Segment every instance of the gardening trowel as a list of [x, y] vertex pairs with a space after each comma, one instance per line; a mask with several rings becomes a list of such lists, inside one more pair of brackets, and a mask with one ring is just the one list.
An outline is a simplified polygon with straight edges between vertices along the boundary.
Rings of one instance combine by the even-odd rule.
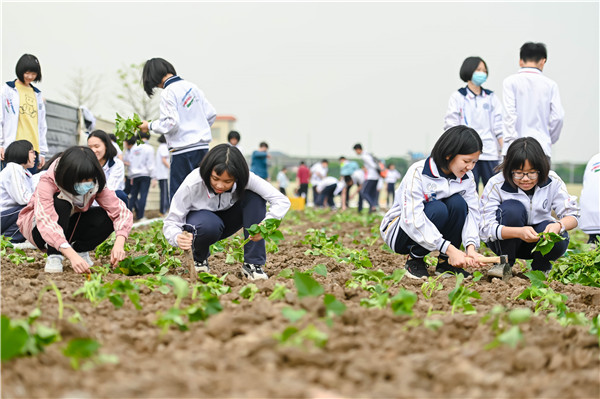
[[489, 264], [494, 264], [491, 269], [488, 270], [487, 273], [488, 278], [494, 278], [492, 277], [500, 278], [504, 281], [506, 281], [512, 277], [512, 268], [508, 261], [508, 255], [499, 255], [501, 256], [489, 257], [481, 257], [477, 259], [479, 262]]
[[[189, 249], [184, 251], [184, 260], [187, 267], [189, 271], [191, 282], [196, 282], [197, 280], [197, 273], [195, 267], [192, 251], [193, 250]], [[181, 234], [192, 236], [193, 235], [189, 232], [185, 231]]]

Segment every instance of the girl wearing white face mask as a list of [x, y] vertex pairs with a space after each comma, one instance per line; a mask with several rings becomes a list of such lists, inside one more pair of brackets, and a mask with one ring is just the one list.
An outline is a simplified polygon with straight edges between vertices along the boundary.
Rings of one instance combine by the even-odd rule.
[[[88, 272], [93, 263], [88, 252], [94, 249], [115, 230], [116, 238], [111, 255], [111, 262], [114, 267], [125, 257], [124, 244], [131, 228], [133, 217], [124, 202], [120, 200], [112, 190], [105, 188], [106, 180], [104, 172], [92, 150], [86, 147], [76, 146], [68, 149], [51, 165], [40, 181], [27, 206], [21, 211], [17, 223], [26, 239], [42, 250], [46, 250], [48, 255], [45, 267], [45, 272], [63, 272], [62, 262], [65, 256], [69, 259], [74, 270], [79, 273]], [[91, 207], [95, 200], [100, 207]]]
[[500, 152], [502, 148], [502, 110], [501, 103], [493, 92], [482, 87], [487, 79], [488, 73], [487, 63], [479, 57], [469, 57], [464, 60], [460, 70], [460, 78], [468, 85], [451, 94], [448, 107], [444, 121], [444, 131], [451, 127], [461, 125], [469, 126], [478, 132], [483, 143], [483, 149], [481, 155], [473, 172], [476, 184], [481, 179], [485, 187], [490, 177], [495, 174], [494, 169], [500, 161]]

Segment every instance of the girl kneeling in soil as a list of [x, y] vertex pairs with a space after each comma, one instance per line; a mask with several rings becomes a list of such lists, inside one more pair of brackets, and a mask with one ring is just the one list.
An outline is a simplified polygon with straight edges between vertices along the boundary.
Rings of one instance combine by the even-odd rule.
[[[411, 165], [396, 192], [393, 205], [384, 216], [380, 228], [381, 235], [385, 242], [397, 253], [409, 255], [405, 267], [408, 277], [419, 279], [428, 277], [428, 272], [424, 257], [432, 251], [439, 250], [440, 254], [436, 268], [436, 274], [447, 272], [456, 274], [460, 273], [467, 277], [471, 274], [460, 267], [478, 265], [477, 259], [480, 255], [475, 251], [479, 246], [479, 204], [472, 171], [482, 150], [482, 142], [477, 132], [473, 129], [460, 125], [449, 129], [438, 139], [429, 158]], [[459, 249], [462, 242], [466, 250], [466, 254]]]
[[[540, 270], [547, 275], [551, 269], [551, 261], [555, 260], [565, 253], [569, 242], [567, 231], [577, 227], [579, 210], [575, 196], [569, 195], [565, 184], [555, 172], [550, 170], [549, 161], [538, 141], [531, 137], [523, 137], [513, 142], [510, 146], [503, 162], [499, 167], [500, 172], [491, 178], [485, 187], [480, 201], [482, 214], [481, 239], [497, 254], [507, 254], [510, 265], [514, 264], [516, 258], [533, 259], [531, 266], [533, 270]], [[539, 251], [531, 252], [539, 239], [539, 232], [552, 232], [561, 235], [567, 239], [556, 243], [549, 253], [542, 255]], [[553, 219], [552, 210], [560, 220]]]
[[[21, 211], [17, 223], [25, 238], [40, 249], [47, 252], [48, 256], [45, 267], [45, 272], [63, 272], [63, 255], [69, 259], [74, 270], [79, 273], [88, 272], [93, 263], [88, 252], [94, 249], [115, 230], [116, 237], [111, 256], [113, 266], [125, 258], [124, 244], [132, 225], [133, 218], [125, 203], [116, 196], [114, 191], [105, 188], [105, 174], [94, 153], [88, 147], [76, 146], [68, 149], [53, 163], [42, 177], [27, 206]], [[95, 200], [100, 207], [91, 207]]]
[[6, 149], [4, 156], [6, 164], [5, 168], [0, 173], [0, 205], [1, 217], [0, 222], [1, 234], [7, 237], [11, 237], [13, 243], [20, 243], [25, 241], [25, 239], [19, 230], [17, 225], [17, 221], [19, 213], [29, 201], [33, 193], [33, 189], [32, 176], [28, 169], [33, 167], [35, 162], [36, 156], [33, 145], [28, 140], [18, 140], [11, 143]]
[[[209, 272], [209, 267], [207, 260], [210, 254], [210, 245], [232, 235], [242, 227], [246, 228], [270, 218], [283, 219], [290, 206], [290, 200], [268, 182], [249, 171], [247, 163], [239, 150], [228, 144], [220, 144], [209, 151], [202, 161], [199, 168], [193, 170], [185, 179], [173, 197], [169, 213], [164, 220], [163, 232], [170, 244], [185, 250], [192, 248], [196, 269], [200, 272]], [[262, 268], [266, 261], [265, 243], [260, 235], [256, 235], [244, 246], [244, 261], [241, 272], [251, 280], [269, 278]], [[270, 210], [266, 213], [266, 201], [270, 202]], [[191, 231], [192, 235], [182, 234], [182, 230]], [[248, 232], [244, 229], [244, 236], [248, 238]]]

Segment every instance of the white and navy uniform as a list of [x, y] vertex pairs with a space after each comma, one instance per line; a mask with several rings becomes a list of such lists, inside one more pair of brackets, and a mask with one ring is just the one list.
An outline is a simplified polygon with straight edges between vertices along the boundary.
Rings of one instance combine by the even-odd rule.
[[[235, 197], [237, 187], [235, 183], [230, 191], [217, 194], [204, 183], [198, 168], [191, 172], [182, 183], [172, 200], [170, 210], [164, 221], [163, 233], [170, 244], [178, 247], [177, 237], [184, 229], [193, 233], [193, 255], [196, 262], [204, 261], [210, 254], [210, 245], [237, 232], [242, 227], [247, 228], [264, 220], [272, 218], [281, 220], [290, 208], [290, 200], [267, 181], [250, 172], [249, 179], [242, 198]], [[265, 244], [263, 239], [258, 241], [249, 241], [244, 247], [244, 262], [261, 265], [265, 264], [266, 259]], [[271, 205], [266, 213], [266, 201]], [[246, 236], [248, 231], [244, 230]]]
[[384, 180], [386, 184], [387, 193], [386, 196], [386, 202], [389, 207], [390, 201], [390, 197], [392, 204], [394, 199], [395, 187], [396, 182], [401, 178], [400, 172], [396, 169], [388, 169], [386, 176]]
[[593, 156], [587, 164], [584, 174], [583, 181], [583, 186], [580, 199], [581, 213], [581, 217], [579, 223], [579, 228], [587, 234], [600, 234], [600, 153]]
[[145, 142], [146, 143], [134, 145], [128, 152], [127, 159], [130, 163], [129, 168], [129, 178], [134, 178], [144, 176], [149, 177], [153, 175], [154, 165], [155, 162], [154, 157], [154, 149], [149, 143]]
[[471, 91], [468, 87], [463, 87], [452, 94], [449, 100], [448, 107], [444, 120], [444, 131], [455, 126], [464, 125], [474, 129], [480, 136], [483, 143], [483, 150], [479, 158], [480, 161], [499, 161], [501, 149], [498, 141], [503, 138], [502, 127], [502, 107], [500, 102], [496, 95], [490, 90], [481, 88], [481, 94], [477, 95]]
[[164, 134], [171, 153], [175, 155], [200, 149], [208, 149], [212, 137], [210, 128], [216, 119], [216, 112], [213, 106], [209, 103], [204, 94], [196, 85], [177, 76], [172, 76], [164, 82], [164, 89], [161, 94], [160, 109], [160, 119], [150, 122], [149, 130], [155, 133]]
[[429, 157], [410, 166], [395, 194], [395, 199], [392, 206], [385, 215], [380, 226], [380, 232], [383, 239], [391, 248], [395, 248], [395, 244], [399, 234], [403, 232], [411, 238], [416, 244], [430, 252], [436, 250], [445, 254], [451, 242], [441, 234], [438, 229], [425, 213], [425, 205], [431, 202], [448, 198], [458, 193], [464, 200], [468, 208], [466, 219], [461, 231], [462, 244], [466, 248], [469, 244], [479, 249], [479, 224], [480, 218], [478, 198], [472, 173], [468, 171], [460, 180], [454, 176], [444, 176], [439, 170], [433, 159]]
[[115, 191], [120, 190], [124, 190], [125, 186], [125, 168], [123, 162], [119, 159], [117, 157], [107, 160], [103, 167], [106, 179], [106, 188]]
[[502, 204], [510, 200], [518, 201], [527, 212], [527, 220], [525, 225], [533, 226], [548, 221], [554, 221], [551, 212], [554, 210], [559, 220], [566, 216], [572, 216], [579, 220], [579, 210], [576, 197], [569, 194], [565, 184], [554, 171], [550, 171], [547, 182], [536, 185], [531, 196], [519, 188], [512, 185], [505, 181], [502, 173], [493, 176], [485, 187], [480, 200], [480, 206], [482, 217], [480, 228], [480, 236], [482, 241], [489, 242], [503, 240], [502, 233], [503, 225], [497, 221], [497, 211]]
[[533, 137], [539, 142], [547, 156], [551, 158], [551, 145], [558, 141], [563, 124], [564, 114], [557, 83], [543, 75], [542, 71], [536, 68], [527, 67], [520, 69], [518, 73], [507, 77], [503, 83], [503, 106], [504, 142], [502, 155], [506, 155], [507, 150], [511, 143], [522, 137]]
[[364, 150], [360, 155], [363, 162], [363, 166], [367, 169], [366, 175], [366, 179], [365, 183], [362, 188], [362, 195], [364, 199], [368, 202], [370, 207], [370, 211], [374, 209], [378, 206], [378, 183], [380, 179], [380, 175], [377, 170], [378, 166], [374, 158], [371, 154]]
[[19, 213], [29, 201], [32, 195], [34, 190], [31, 173], [21, 165], [10, 161], [0, 173], [0, 229], [1, 234], [7, 237], [11, 237], [13, 242], [23, 242], [25, 239], [18, 229], [17, 222]]

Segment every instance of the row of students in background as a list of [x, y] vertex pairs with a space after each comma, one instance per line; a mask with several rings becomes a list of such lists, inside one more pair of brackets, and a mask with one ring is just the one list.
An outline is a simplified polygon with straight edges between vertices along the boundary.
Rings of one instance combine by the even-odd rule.
[[471, 127], [480, 135], [483, 145], [481, 156], [473, 171], [477, 187], [480, 179], [484, 186], [495, 173], [495, 168], [506, 153], [511, 143], [521, 137], [534, 137], [541, 145], [547, 157], [551, 158], [551, 146], [558, 140], [562, 128], [564, 115], [557, 84], [542, 74], [547, 58], [547, 51], [544, 44], [527, 42], [520, 49], [520, 72], [506, 78], [503, 83], [503, 95], [502, 104], [493, 91], [481, 87], [487, 79], [489, 72], [488, 66], [481, 57], [467, 57], [460, 68], [459, 77], [468, 84], [451, 95], [444, 121], [444, 130], [454, 126], [463, 125]]
[[[532, 268], [548, 274], [551, 267], [550, 262], [563, 255], [568, 246], [568, 231], [578, 226], [579, 213], [576, 198], [568, 194], [565, 184], [556, 173], [550, 170], [549, 161], [540, 144], [532, 137], [519, 138], [511, 144], [497, 174], [490, 178], [480, 199], [477, 194], [473, 171], [483, 150], [482, 140], [476, 130], [460, 125], [449, 129], [438, 139], [429, 157], [412, 165], [398, 188], [393, 206], [385, 215], [380, 226], [381, 236], [395, 252], [409, 255], [405, 267], [409, 277], [421, 279], [429, 276], [424, 257], [435, 249], [440, 252], [435, 272], [441, 274], [447, 272], [471, 275], [464, 266], [480, 266], [477, 250], [482, 240], [497, 254], [507, 254], [511, 265], [519, 258], [532, 259]], [[531, 252], [541, 231], [559, 233], [567, 239], [559, 243], [546, 255]], [[551, 215], [554, 210], [557, 220]], [[461, 245], [465, 248], [465, 252], [460, 250]]]

